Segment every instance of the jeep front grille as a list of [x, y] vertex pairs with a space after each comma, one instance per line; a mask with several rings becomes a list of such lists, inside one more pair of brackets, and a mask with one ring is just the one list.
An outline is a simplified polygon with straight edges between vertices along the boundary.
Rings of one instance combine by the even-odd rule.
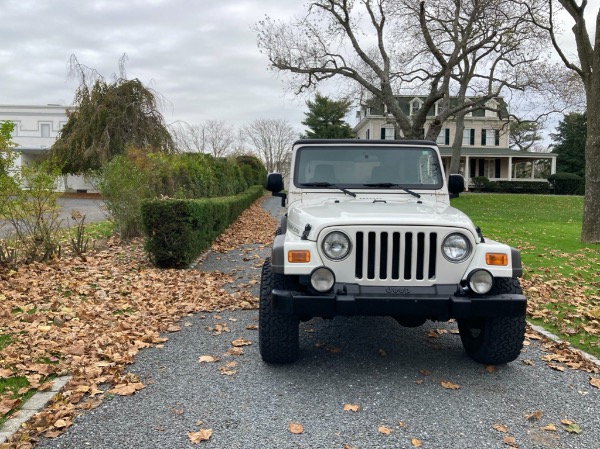
[[415, 280], [434, 279], [436, 275], [437, 232], [386, 232], [376, 231], [364, 232], [360, 231], [356, 233], [355, 274], [356, 279], [381, 280]]

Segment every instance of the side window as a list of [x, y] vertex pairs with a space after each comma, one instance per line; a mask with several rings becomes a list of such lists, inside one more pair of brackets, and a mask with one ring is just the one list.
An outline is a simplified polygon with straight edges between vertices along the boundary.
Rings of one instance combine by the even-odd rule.
[[50, 124], [41, 124], [40, 129], [41, 127], [41, 137], [50, 137]]

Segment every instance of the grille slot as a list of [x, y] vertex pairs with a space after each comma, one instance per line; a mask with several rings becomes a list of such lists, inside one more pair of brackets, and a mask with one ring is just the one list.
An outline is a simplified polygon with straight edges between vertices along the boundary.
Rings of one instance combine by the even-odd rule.
[[437, 237], [436, 232], [388, 232], [372, 231], [366, 232], [358, 231], [355, 238], [356, 246], [355, 275], [356, 279], [379, 280], [417, 280], [434, 279], [436, 275]]

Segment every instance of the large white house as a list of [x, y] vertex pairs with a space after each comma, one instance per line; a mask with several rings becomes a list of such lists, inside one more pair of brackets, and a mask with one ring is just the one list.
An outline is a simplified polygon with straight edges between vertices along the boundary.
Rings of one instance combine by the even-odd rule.
[[[0, 121], [9, 121], [15, 124], [11, 139], [17, 144], [14, 149], [17, 153], [14, 169], [18, 169], [21, 165], [37, 161], [43, 158], [56, 140], [60, 131], [67, 121], [67, 113], [73, 107], [54, 104], [46, 105], [0, 105]], [[93, 191], [93, 187], [89, 185], [79, 176], [65, 176], [59, 188], [64, 191], [77, 190]]]
[[[556, 154], [516, 151], [509, 148], [509, 123], [505, 102], [499, 98], [490, 100], [487, 105], [491, 110], [483, 109], [472, 112], [465, 117], [465, 128], [462, 136], [461, 167], [460, 172], [465, 176], [468, 186], [473, 177], [484, 176], [493, 181], [546, 181], [549, 175], [556, 172]], [[385, 108], [378, 102], [371, 100], [364, 103], [357, 113], [358, 123], [353, 129], [359, 139], [390, 139], [401, 138], [395, 129], [391, 115], [386, 114]], [[451, 120], [444, 123], [437, 140], [442, 156], [445, 171], [449, 172], [453, 141], [455, 137], [456, 129], [455, 122]], [[407, 115], [415, 113], [422, 107], [425, 98], [416, 96], [396, 96], [400, 106]], [[427, 114], [428, 119], [422, 134], [425, 135], [430, 124], [437, 114], [438, 103]]]

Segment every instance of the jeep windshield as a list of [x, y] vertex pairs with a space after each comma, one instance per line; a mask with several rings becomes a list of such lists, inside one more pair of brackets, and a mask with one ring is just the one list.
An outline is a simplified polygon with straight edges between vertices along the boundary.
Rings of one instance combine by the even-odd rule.
[[299, 148], [297, 152], [294, 175], [294, 183], [297, 187], [318, 189], [330, 186], [341, 189], [395, 189], [407, 191], [412, 194], [409, 189], [436, 190], [444, 186], [438, 156], [434, 149], [425, 147], [381, 146], [362, 145], [358, 146], [308, 146]]

